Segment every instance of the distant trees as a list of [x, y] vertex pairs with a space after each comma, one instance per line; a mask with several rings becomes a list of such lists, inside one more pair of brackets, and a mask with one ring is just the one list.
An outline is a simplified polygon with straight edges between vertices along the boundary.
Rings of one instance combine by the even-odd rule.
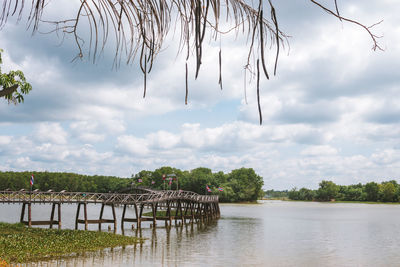
[[[74, 192], [128, 192], [132, 187], [141, 186], [157, 189], [166, 189], [175, 190], [180, 189], [195, 192], [201, 194], [219, 194], [221, 202], [255, 201], [265, 193], [262, 191], [263, 179], [250, 168], [242, 168], [234, 170], [227, 174], [221, 172], [213, 173], [211, 169], [202, 167], [194, 169], [190, 171], [183, 171], [176, 168], [165, 166], [153, 171], [143, 170], [135, 174], [132, 174], [131, 178], [122, 178], [110, 176], [92, 176], [69, 173], [43, 172], [0, 172], [0, 190], [10, 189], [12, 190], [29, 189], [29, 179], [32, 173], [35, 177], [35, 183], [32, 189], [37, 189], [44, 191], [51, 189], [55, 191], [59, 191], [64, 190]], [[211, 192], [206, 189], [208, 187]]]
[[100, 176], [96, 175], [94, 176], [83, 175], [72, 173], [50, 172], [0, 172], [0, 190], [8, 189], [13, 190], [28, 189], [30, 188], [29, 181], [30, 176], [33, 174], [35, 178], [33, 189], [38, 189], [42, 191], [46, 191], [50, 189], [56, 191], [64, 190], [74, 192], [78, 191], [85, 192], [100, 192], [104, 193], [109, 192], [116, 192], [124, 189], [130, 186], [131, 180], [110, 176]]
[[347, 201], [369, 201], [392, 202], [398, 202], [400, 199], [400, 185], [394, 180], [383, 182], [379, 184], [375, 182], [370, 182], [364, 185], [360, 183], [358, 184], [345, 186], [343, 185], [337, 185], [331, 181], [322, 180], [317, 190], [312, 190], [304, 188], [299, 189], [294, 188], [287, 193], [290, 200], [305, 200], [328, 201], [334, 200]]
[[367, 199], [371, 201], [377, 201], [379, 196], [379, 185], [377, 183], [373, 182], [370, 182], [365, 185], [366, 200]]
[[311, 190], [306, 188], [302, 188], [299, 190], [298, 191], [295, 187], [294, 189], [290, 190], [288, 194], [289, 199], [296, 200], [313, 200], [315, 196], [315, 192]]
[[271, 199], [284, 199], [288, 198], [288, 190], [283, 190], [281, 191], [277, 190], [272, 189], [264, 191], [264, 198]]
[[319, 188], [316, 193], [316, 198], [323, 201], [328, 201], [335, 198], [337, 195], [339, 191], [339, 187], [334, 183], [331, 181], [327, 181], [323, 180], [323, 181], [319, 183]]
[[[262, 177], [256, 174], [252, 168], [242, 168], [234, 170], [227, 174], [221, 172], [213, 173], [210, 168], [201, 167], [188, 171], [184, 171], [170, 167], [164, 167], [151, 171], [140, 171], [139, 173], [132, 175], [134, 184], [157, 189], [180, 189], [195, 192], [199, 194], [218, 194], [221, 202], [231, 202], [254, 201], [263, 196], [264, 192], [262, 191], [263, 181]], [[165, 180], [162, 179], [163, 173], [166, 177]], [[211, 192], [208, 192], [207, 185]]]

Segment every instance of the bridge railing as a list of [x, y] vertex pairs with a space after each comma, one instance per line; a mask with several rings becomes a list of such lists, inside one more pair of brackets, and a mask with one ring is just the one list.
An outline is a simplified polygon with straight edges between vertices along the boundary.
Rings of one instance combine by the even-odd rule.
[[52, 203], [56, 202], [65, 203], [76, 203], [81, 202], [98, 203], [129, 204], [159, 202], [178, 199], [195, 201], [196, 202], [218, 202], [218, 196], [214, 195], [200, 195], [196, 193], [188, 191], [174, 191], [170, 190], [166, 191], [149, 190], [145, 193], [139, 194], [100, 193], [80, 192], [61, 192], [21, 191], [0, 191], [0, 202], [7, 203], [25, 202], [40, 203]]

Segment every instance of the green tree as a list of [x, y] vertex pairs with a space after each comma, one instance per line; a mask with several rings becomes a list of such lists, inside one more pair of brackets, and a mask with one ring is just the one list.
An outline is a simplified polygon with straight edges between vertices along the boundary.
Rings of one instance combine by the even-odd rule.
[[232, 171], [228, 176], [228, 183], [236, 193], [238, 196], [236, 201], [255, 201], [259, 198], [260, 194], [263, 195], [262, 189], [263, 183], [263, 179], [258, 175], [255, 172], [252, 168], [241, 168]]
[[299, 199], [304, 200], [310, 201], [314, 199], [315, 196], [314, 191], [306, 188], [301, 188], [299, 191]]
[[385, 182], [380, 185], [380, 190], [381, 200], [384, 202], [392, 202], [396, 200], [394, 200], [396, 189], [396, 188], [394, 184], [390, 182]]
[[375, 182], [370, 182], [365, 185], [366, 199], [366, 200], [371, 201], [378, 201], [379, 193], [379, 185]]
[[296, 187], [294, 188], [292, 188], [288, 193], [288, 195], [289, 199], [294, 200], [300, 200], [300, 197], [299, 192]]
[[205, 194], [206, 192], [206, 185], [207, 185], [211, 187], [215, 186], [215, 183], [212, 171], [208, 168], [202, 167], [201, 167], [191, 170], [187, 177], [186, 181], [184, 185], [185, 190], [192, 191], [201, 194]]
[[334, 183], [332, 181], [328, 181], [324, 180], [323, 181], [319, 183], [319, 188], [316, 193], [316, 197], [318, 200], [325, 201], [331, 201], [329, 200], [334, 199], [337, 197], [339, 190], [339, 186], [338, 186]]
[[222, 202], [237, 202], [238, 200], [238, 196], [234, 191], [229, 185], [223, 185], [224, 191], [218, 193], [219, 197], [219, 201]]
[[23, 94], [27, 94], [31, 91], [32, 87], [26, 80], [23, 72], [19, 70], [13, 71], [6, 73], [2, 73], [1, 67], [2, 61], [2, 57], [1, 55], [4, 50], [0, 49], [0, 97], [3, 97], [9, 101], [15, 104], [20, 103], [24, 101]]

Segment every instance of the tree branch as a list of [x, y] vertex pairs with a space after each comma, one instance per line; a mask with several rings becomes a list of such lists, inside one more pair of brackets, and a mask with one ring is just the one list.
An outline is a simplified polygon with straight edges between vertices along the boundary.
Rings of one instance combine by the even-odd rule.
[[18, 84], [15, 84], [10, 87], [7, 87], [2, 90], [0, 90], [0, 97], [4, 97], [11, 94], [15, 91], [17, 90], [18, 86]]
[[340, 20], [346, 21], [350, 23], [355, 24], [363, 28], [370, 36], [373, 42], [373, 45], [372, 50], [376, 50], [377, 49], [382, 51], [384, 50], [378, 43], [377, 39], [382, 37], [376, 35], [371, 32], [371, 28], [381, 23], [383, 20], [380, 21], [370, 26], [367, 26], [357, 21], [350, 19], [344, 17], [340, 15], [338, 10], [336, 0], [335, 0], [336, 12], [335, 12], [318, 2], [314, 0], [310, 0], [312, 3], [318, 6], [328, 13], [336, 17]]

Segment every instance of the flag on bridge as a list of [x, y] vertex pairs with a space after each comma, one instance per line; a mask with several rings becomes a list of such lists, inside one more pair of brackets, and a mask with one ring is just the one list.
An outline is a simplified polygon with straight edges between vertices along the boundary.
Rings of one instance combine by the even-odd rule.
[[152, 180], [151, 184], [155, 184], [155, 182], [156, 181]]
[[218, 191], [223, 191], [223, 188], [222, 187], [218, 187]]
[[210, 186], [206, 185], [206, 188], [208, 192], [212, 192], [212, 190], [208, 187]]
[[166, 175], [164, 173], [162, 176], [162, 180], [165, 180], [166, 179]]
[[32, 187], [34, 183], [34, 176], [32, 173], [30, 180], [30, 186]]
[[138, 182], [141, 183], [142, 181], [141, 177], [140, 179], [139, 177]]

